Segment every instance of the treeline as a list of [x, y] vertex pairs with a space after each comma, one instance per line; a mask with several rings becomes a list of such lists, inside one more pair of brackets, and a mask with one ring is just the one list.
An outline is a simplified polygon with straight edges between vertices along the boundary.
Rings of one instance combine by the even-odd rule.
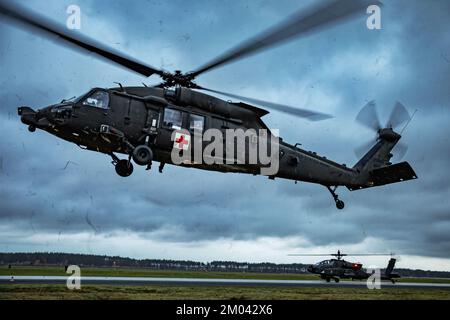
[[121, 267], [144, 268], [159, 270], [174, 270], [197, 271], [253, 272], [276, 273], [306, 273], [306, 269], [307, 265], [299, 264], [250, 263], [233, 262], [225, 261], [214, 261], [207, 263], [193, 261], [179, 260], [151, 259], [135, 259], [116, 256], [108, 256], [80, 254], [58, 253], [50, 253], [43, 252], [39, 253], [0, 253], [0, 265], [14, 265], [57, 266], [78, 265], [82, 267]]
[[[115, 256], [61, 253], [52, 253], [43, 252], [39, 253], [0, 253], [0, 265], [59, 266], [66, 266], [74, 264], [83, 267], [120, 267], [143, 268], [159, 270], [209, 271], [240, 272], [283, 273], [307, 273], [306, 269], [308, 265], [297, 263], [292, 264], [258, 263], [249, 263], [226, 261], [214, 261], [206, 263], [193, 261], [179, 260], [149, 259], [134, 259]], [[435, 277], [450, 278], [450, 272], [438, 271], [431, 271], [404, 269], [395, 269], [395, 271], [404, 277]]]

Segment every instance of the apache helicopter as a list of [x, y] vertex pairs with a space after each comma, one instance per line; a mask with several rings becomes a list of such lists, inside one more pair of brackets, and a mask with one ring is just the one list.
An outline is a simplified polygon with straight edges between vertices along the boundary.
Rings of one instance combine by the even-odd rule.
[[[366, 280], [373, 274], [362, 269], [362, 263], [354, 263], [343, 260], [342, 257], [349, 256], [391, 256], [394, 254], [342, 254], [339, 249], [336, 254], [291, 254], [288, 256], [332, 256], [337, 259], [324, 260], [313, 265], [308, 266], [307, 271], [314, 274], [318, 274], [320, 278], [330, 282], [332, 278], [337, 284], [341, 279], [362, 280]], [[391, 258], [385, 270], [384, 275], [380, 275], [382, 280], [386, 280], [395, 283], [396, 279], [400, 278], [400, 274], [392, 273], [397, 259]]]
[[[165, 164], [173, 164], [171, 153], [176, 146], [187, 152], [192, 151], [188, 135], [181, 135], [173, 140], [173, 132], [182, 129], [193, 135], [211, 128], [220, 130], [233, 129], [265, 129], [272, 134], [261, 118], [270, 112], [243, 102], [229, 102], [199, 91], [206, 91], [315, 121], [330, 118], [327, 114], [259, 100], [205, 88], [193, 82], [196, 77], [226, 64], [303, 35], [307, 35], [356, 17], [365, 15], [368, 4], [382, 4], [377, 1], [352, 1], [342, 0], [326, 1], [305, 11], [295, 13], [285, 21], [240, 44], [194, 71], [186, 73], [160, 70], [138, 61], [76, 32], [67, 29], [41, 15], [20, 6], [0, 0], [0, 15], [19, 26], [58, 40], [84, 52], [90, 52], [146, 77], [156, 75], [163, 79], [161, 83], [152, 87], [125, 87], [120, 84], [116, 87], [107, 89], [95, 88], [77, 98], [69, 99], [36, 111], [26, 105], [17, 109], [22, 122], [28, 126], [30, 132], [40, 129], [88, 150], [99, 152], [110, 155], [117, 174], [125, 178], [133, 173], [132, 161], [150, 170], [153, 161], [160, 162], [158, 171], [162, 172]], [[348, 167], [306, 150], [279, 140], [279, 171], [269, 179], [281, 178], [324, 185], [332, 195], [338, 209], [344, 209], [344, 203], [336, 193], [337, 186], [345, 186], [351, 191], [405, 181], [418, 178], [408, 162], [394, 164], [390, 163], [392, 149], [397, 145], [402, 136], [393, 130], [400, 125], [409, 122], [411, 118], [403, 105], [397, 104], [386, 127], [380, 126], [373, 103], [369, 103], [357, 117], [357, 121], [377, 131], [377, 141], [353, 168]], [[182, 166], [214, 171], [259, 174], [260, 165], [234, 164], [205, 164], [192, 162], [181, 164]], [[120, 159], [115, 153], [128, 155], [128, 159]]]

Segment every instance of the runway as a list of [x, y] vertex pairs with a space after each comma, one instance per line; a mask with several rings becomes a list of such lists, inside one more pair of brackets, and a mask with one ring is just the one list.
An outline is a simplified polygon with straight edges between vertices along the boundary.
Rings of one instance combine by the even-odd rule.
[[[95, 284], [100, 285], [128, 286], [135, 285], [166, 285], [199, 286], [269, 286], [292, 287], [338, 287], [361, 288], [366, 288], [366, 281], [342, 281], [339, 283], [328, 283], [318, 280], [268, 280], [246, 279], [219, 279], [197, 278], [169, 278], [147, 277], [81, 277], [81, 285], [91, 285]], [[64, 276], [16, 276], [13, 278], [10, 276], [0, 276], [0, 284], [65, 284], [68, 278]], [[450, 290], [450, 283], [413, 283], [401, 282], [394, 284], [387, 282], [381, 282], [381, 288], [411, 288], [420, 289], [433, 288], [446, 289]]]

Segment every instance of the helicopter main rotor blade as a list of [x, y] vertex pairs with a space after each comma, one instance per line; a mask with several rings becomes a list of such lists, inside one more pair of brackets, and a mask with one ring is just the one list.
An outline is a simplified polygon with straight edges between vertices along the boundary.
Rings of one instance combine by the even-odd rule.
[[308, 11], [300, 10], [286, 20], [271, 28], [240, 44], [189, 74], [194, 77], [225, 64], [232, 62], [271, 47], [293, 39], [314, 31], [318, 31], [322, 28], [348, 19], [358, 14], [365, 15], [366, 9], [369, 5], [383, 5], [378, 0], [329, 0], [312, 7]]
[[329, 256], [333, 254], [331, 254], [288, 254], [288, 256]]
[[326, 114], [305, 109], [297, 108], [290, 106], [269, 102], [257, 99], [251, 98], [229, 93], [218, 91], [197, 86], [196, 88], [202, 90], [208, 91], [240, 100], [248, 101], [250, 103], [265, 107], [281, 112], [285, 113], [312, 121], [318, 121], [333, 118], [333, 116]]
[[19, 23], [24, 27], [29, 27], [39, 31], [44, 35], [49, 36], [57, 36], [80, 49], [86, 51], [95, 53], [100, 56], [121, 66], [147, 77], [156, 74], [161, 76], [165, 74], [162, 70], [159, 70], [125, 55], [120, 53], [116, 50], [109, 48], [90, 38], [69, 30], [53, 21], [20, 5], [8, 3], [4, 0], [0, 0], [0, 14], [8, 17]]
[[359, 253], [353, 254], [349, 254], [343, 253], [345, 254], [288, 254], [288, 256], [342, 256], [340, 257], [349, 256], [391, 256], [396, 255], [393, 253], [388, 253], [382, 254], [384, 253], [363, 254], [357, 254]]
[[346, 256], [391, 256], [395, 254], [393, 253], [372, 253], [368, 254], [346, 254]]

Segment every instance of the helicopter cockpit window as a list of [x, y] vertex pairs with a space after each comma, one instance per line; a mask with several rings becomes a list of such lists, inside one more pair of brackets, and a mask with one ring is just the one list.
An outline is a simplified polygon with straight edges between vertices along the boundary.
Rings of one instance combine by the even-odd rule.
[[180, 130], [182, 126], [182, 114], [180, 111], [169, 108], [165, 108], [163, 124], [166, 127], [177, 130]]
[[90, 106], [103, 109], [108, 109], [109, 103], [109, 94], [105, 91], [95, 91], [94, 93], [89, 96], [83, 101], [83, 105], [88, 106]]
[[321, 266], [327, 266], [332, 262], [329, 260], [326, 260], [322, 261], [316, 264], [316, 265]]
[[189, 128], [191, 131], [198, 132], [203, 132], [205, 120], [205, 117], [193, 114], [191, 114], [190, 117], [190, 124]]

